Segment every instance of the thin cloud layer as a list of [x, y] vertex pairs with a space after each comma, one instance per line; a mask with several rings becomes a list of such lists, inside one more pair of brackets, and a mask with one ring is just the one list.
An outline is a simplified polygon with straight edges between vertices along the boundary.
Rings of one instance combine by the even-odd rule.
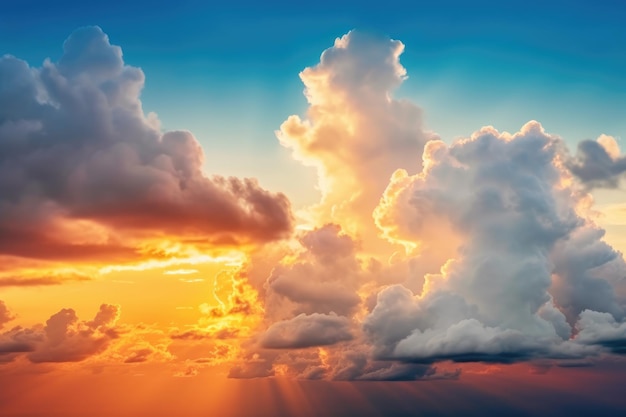
[[289, 232], [291, 225], [289, 202], [284, 195], [271, 193], [261, 188], [255, 179], [207, 177], [203, 174], [204, 155], [201, 146], [191, 133], [184, 131], [162, 132], [155, 114], [144, 115], [139, 97], [144, 84], [144, 75], [141, 69], [124, 64], [121, 48], [110, 44], [107, 36], [97, 26], [78, 29], [65, 42], [62, 56], [57, 63], [46, 60], [41, 68], [30, 67], [27, 63], [9, 55], [0, 58], [0, 158], [0, 250], [2, 254], [52, 259], [121, 258], [132, 256], [135, 251], [123, 243], [119, 233], [184, 236], [207, 241], [261, 242], [282, 237]]
[[60, 275], [55, 275], [42, 276], [30, 277], [0, 276], [0, 287], [31, 287], [42, 286], [59, 285], [66, 282], [73, 281], [88, 281], [91, 279], [86, 276], [78, 274], [68, 274]]

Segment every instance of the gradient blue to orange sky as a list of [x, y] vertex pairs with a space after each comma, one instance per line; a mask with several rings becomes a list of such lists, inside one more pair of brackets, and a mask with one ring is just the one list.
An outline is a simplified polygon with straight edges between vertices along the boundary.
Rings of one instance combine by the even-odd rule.
[[104, 2], [23, 0], [0, 3], [0, 416], [274, 416], [623, 415], [626, 405], [622, 392], [626, 379], [626, 197], [624, 141], [626, 129], [626, 6], [620, 1], [420, 1], [269, 4], [236, 0], [221, 4], [196, 0]]

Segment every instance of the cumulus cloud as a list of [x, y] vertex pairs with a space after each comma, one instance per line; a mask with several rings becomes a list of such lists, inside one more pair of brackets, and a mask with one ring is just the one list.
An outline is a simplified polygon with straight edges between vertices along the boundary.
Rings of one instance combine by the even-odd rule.
[[201, 146], [190, 132], [182, 131], [161, 132], [157, 116], [144, 114], [139, 96], [144, 84], [144, 75], [141, 69], [124, 64], [120, 47], [110, 44], [108, 37], [97, 26], [76, 30], [65, 42], [62, 55], [58, 62], [45, 61], [42, 67], [36, 68], [17, 58], [6, 55], [0, 58], [0, 176], [0, 249], [3, 254], [47, 258], [80, 258], [100, 256], [126, 258], [134, 254], [112, 230], [129, 233], [182, 235], [212, 241], [265, 241], [282, 237], [291, 229], [291, 218], [288, 199], [283, 195], [271, 193], [260, 187], [256, 180], [205, 176], [203, 172], [204, 154]]
[[602, 346], [615, 353], [622, 354], [626, 354], [626, 322], [618, 322], [611, 314], [589, 310], [585, 310], [580, 315], [580, 319], [576, 325], [578, 332], [576, 339], [579, 343]]
[[309, 313], [336, 313], [340, 315], [349, 315], [354, 312], [361, 299], [357, 293], [359, 287], [366, 278], [366, 273], [356, 256], [356, 243], [336, 225], [329, 224], [304, 234], [300, 240], [302, 249], [297, 259], [289, 264], [277, 265], [272, 271], [266, 282], [267, 297], [274, 301], [270, 303], [267, 313], [271, 315], [276, 311], [276, 318], [282, 313], [278, 310], [286, 305], [283, 301], [290, 301], [291, 311]]
[[232, 367], [229, 371], [228, 378], [245, 379], [269, 377], [275, 375], [274, 364], [272, 359], [265, 356], [261, 356], [257, 352], [240, 359], [239, 363]]
[[[547, 133], [533, 120], [513, 135], [487, 126], [466, 138], [447, 144], [423, 128], [420, 109], [410, 101], [393, 98], [394, 91], [407, 77], [399, 60], [403, 43], [354, 31], [340, 38], [321, 55], [320, 63], [300, 73], [310, 105], [305, 117], [290, 116], [277, 133], [280, 143], [291, 149], [296, 159], [318, 170], [321, 202], [308, 211], [311, 229], [286, 242], [261, 248], [246, 265], [217, 273], [212, 302], [200, 305], [201, 319], [194, 326], [162, 332], [156, 345], [132, 336], [119, 342], [127, 329], [116, 324], [119, 308], [104, 304], [92, 321], [80, 320], [72, 309], [63, 309], [40, 326], [14, 328], [0, 335], [0, 362], [23, 356], [32, 362], [80, 361], [106, 352], [121, 364], [171, 358], [168, 343], [208, 347], [181, 375], [195, 375], [199, 366], [231, 362], [230, 378], [245, 378], [284, 375], [310, 379], [369, 380], [401, 380], [458, 378], [460, 370], [437, 370], [437, 361], [474, 362], [562, 361], [563, 366], [582, 363], [604, 354], [624, 354], [626, 343], [626, 266], [621, 254], [604, 241], [604, 232], [589, 216], [590, 187], [618, 185], [623, 160], [616, 141], [608, 136], [582, 143], [573, 159], [562, 139]], [[144, 115], [139, 97], [144, 82], [141, 70], [124, 64], [121, 52], [97, 27], [76, 31], [66, 42], [61, 60], [34, 68], [11, 56], [0, 59], [0, 111], [0, 254], [49, 259], [81, 259], [101, 256], [123, 259], [136, 255], [135, 248], [122, 242], [121, 235], [168, 235], [213, 242], [264, 242], [286, 236], [292, 228], [287, 197], [264, 190], [253, 180], [203, 176], [203, 151], [190, 132], [162, 132], [154, 115]], [[0, 327], [13, 317], [0, 302]], [[8, 276], [4, 285], [27, 285]], [[166, 273], [185, 274], [195, 270], [173, 270]]]
[[3, 348], [3, 354], [14, 354], [28, 351], [27, 358], [33, 363], [50, 362], [77, 362], [104, 351], [114, 339], [118, 339], [119, 335], [116, 323], [119, 316], [119, 307], [111, 305], [103, 304], [92, 321], [81, 321], [73, 309], [63, 309], [49, 318], [44, 326], [35, 326], [31, 328], [25, 328], [18, 326], [0, 335], [0, 344]]
[[568, 166], [572, 173], [583, 183], [590, 188], [598, 187], [611, 188], [617, 187], [626, 170], [626, 156], [622, 155], [620, 149], [619, 145], [614, 137], [606, 135], [602, 135], [596, 140], [584, 140], [578, 144], [576, 156], [568, 162]]
[[281, 321], [272, 324], [265, 332], [260, 341], [261, 346], [265, 348], [278, 349], [296, 349], [332, 345], [339, 342], [351, 340], [353, 337], [350, 331], [350, 322], [347, 318], [339, 316], [335, 314], [323, 314], [315, 313], [310, 315], [301, 314], [289, 320]]
[[403, 286], [391, 287], [379, 293], [376, 307], [363, 323], [378, 356], [413, 361], [435, 362], [440, 360], [509, 362], [539, 357], [572, 357], [588, 355], [595, 352], [574, 339], [572, 325], [582, 319], [581, 311], [591, 309], [621, 321], [625, 308], [611, 285], [624, 272], [622, 256], [601, 240], [604, 233], [577, 207], [584, 199], [584, 195], [572, 187], [569, 173], [562, 162], [564, 158], [560, 139], [545, 133], [538, 122], [529, 122], [517, 134], [500, 133], [489, 127], [449, 146], [439, 141], [427, 143], [424, 153], [424, 171], [411, 177], [404, 171], [396, 172], [375, 213], [376, 221], [391, 239], [418, 241], [429, 238], [427, 223], [447, 223], [462, 240], [456, 255], [443, 266], [440, 273], [428, 276], [422, 292], [416, 296]]
[[281, 144], [292, 149], [294, 158], [317, 169], [322, 200], [313, 210], [313, 216], [317, 221], [340, 223], [345, 230], [367, 235], [372, 211], [386, 186], [390, 175], [398, 168], [404, 168], [415, 174], [421, 169], [420, 157], [425, 142], [435, 136], [423, 129], [420, 109], [409, 101], [393, 99], [393, 92], [406, 78], [406, 71], [398, 59], [405, 48], [401, 42], [356, 31], [352, 31], [335, 41], [334, 46], [324, 51], [318, 64], [301, 72], [300, 76], [305, 86], [305, 94], [310, 105], [304, 119], [294, 115], [285, 120], [277, 134]]
[[[573, 160], [562, 138], [546, 133], [538, 122], [530, 121], [517, 134], [501, 133], [492, 127], [484, 127], [467, 138], [447, 144], [423, 128], [419, 108], [407, 101], [393, 99], [393, 92], [407, 76], [399, 60], [403, 44], [353, 31], [341, 38], [321, 55], [320, 63], [300, 73], [310, 106], [304, 119], [292, 115], [277, 132], [280, 143], [293, 150], [294, 158], [318, 169], [321, 203], [311, 209], [310, 221], [319, 227], [300, 235], [300, 249], [288, 252], [269, 273], [264, 288], [264, 328], [258, 336], [259, 346], [245, 354], [231, 376], [246, 377], [286, 374], [300, 378], [361, 379], [419, 379], [459, 377], [459, 370], [437, 372], [434, 364], [441, 361], [510, 363], [519, 361], [554, 360], [567, 364], [622, 350], [621, 328], [625, 311], [623, 284], [626, 269], [622, 255], [604, 241], [604, 231], [595, 224], [590, 215], [584, 164], [598, 163], [580, 156]], [[338, 340], [327, 326], [313, 332], [332, 316], [333, 325], [342, 320], [360, 324], [345, 328], [346, 340]], [[601, 137], [597, 143], [615, 164], [619, 161], [619, 149], [613, 138]], [[381, 235], [391, 246], [371, 244], [373, 235]], [[407, 250], [388, 257], [399, 243]]]
[[7, 323], [15, 319], [15, 315], [9, 310], [4, 301], [0, 300], [0, 329]]
[[72, 362], [84, 360], [90, 356], [105, 350], [110, 342], [119, 336], [114, 327], [119, 315], [119, 307], [103, 304], [97, 314], [94, 320], [86, 322], [80, 321], [73, 309], [64, 309], [53, 315], [47, 320], [43, 330], [43, 341], [37, 345], [35, 350], [28, 355], [28, 359], [33, 362]]

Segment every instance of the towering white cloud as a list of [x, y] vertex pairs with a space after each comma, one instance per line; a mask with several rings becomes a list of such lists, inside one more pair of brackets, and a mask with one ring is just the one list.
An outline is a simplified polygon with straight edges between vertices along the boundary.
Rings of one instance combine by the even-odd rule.
[[301, 72], [300, 76], [306, 88], [305, 93], [310, 105], [305, 119], [292, 115], [281, 126], [278, 136], [283, 145], [293, 150], [294, 158], [317, 168], [322, 201], [314, 210], [314, 218], [319, 222], [339, 222], [347, 232], [366, 234], [371, 223], [371, 214], [392, 173], [398, 168], [404, 168], [415, 174], [421, 169], [420, 157], [425, 142], [434, 136], [423, 129], [420, 109], [411, 102], [393, 98], [393, 92], [406, 78], [406, 71], [398, 59], [405, 48], [401, 42], [353, 31], [335, 41], [335, 45], [322, 53], [320, 63]]
[[[320, 63], [301, 72], [309, 105], [305, 120], [292, 115], [277, 133], [282, 144], [292, 149], [295, 158], [318, 169], [322, 201], [312, 211], [311, 221], [318, 227], [300, 237], [301, 250], [288, 254], [268, 275], [265, 287], [265, 327], [232, 377], [268, 376], [280, 371], [302, 378], [365, 379], [418, 379], [458, 377], [458, 371], [438, 372], [433, 364], [440, 361], [508, 363], [531, 360], [586, 360], [606, 353], [623, 353], [626, 267], [621, 255], [603, 240], [604, 232], [592, 221], [588, 190], [592, 162], [599, 163], [583, 156], [572, 158], [563, 139], [546, 133], [538, 122], [531, 121], [515, 134], [501, 133], [489, 126], [449, 145], [423, 130], [417, 105], [392, 98], [393, 91], [407, 76], [399, 61], [403, 44], [353, 31], [341, 38], [321, 56]], [[613, 163], [619, 165], [619, 149], [613, 138], [603, 137], [596, 143]], [[610, 168], [602, 181], [617, 178], [619, 169]], [[402, 244], [407, 253], [388, 256]], [[370, 243], [380, 235], [389, 245]]]
[[[322, 201], [308, 212], [311, 229], [291, 236], [291, 217], [288, 198], [262, 189], [254, 180], [203, 176], [203, 149], [189, 132], [161, 132], [155, 115], [144, 115], [139, 97], [144, 82], [141, 70], [124, 64], [121, 51], [97, 28], [84, 28], [68, 38], [60, 61], [34, 68], [11, 56], [0, 58], [0, 104], [0, 254], [50, 259], [125, 258], [134, 252], [112, 229], [128, 236], [169, 236], [203, 242], [262, 243], [288, 236], [294, 239], [260, 249], [242, 269], [217, 275], [214, 288], [217, 305], [202, 305], [203, 319], [182, 331], [172, 329], [168, 340], [183, 344], [212, 340], [212, 351], [197, 359], [184, 375], [197, 373], [201, 364], [227, 362], [238, 356], [229, 376], [241, 378], [286, 374], [301, 378], [381, 380], [457, 378], [459, 371], [438, 371], [434, 364], [443, 360], [509, 363], [530, 360], [576, 360], [626, 352], [626, 266], [621, 254], [604, 241], [604, 232], [591, 218], [589, 188], [618, 185], [624, 159], [614, 138], [606, 136], [580, 144], [577, 156], [571, 157], [563, 140], [545, 132], [539, 122], [529, 122], [516, 134], [501, 133], [489, 126], [448, 145], [423, 128], [420, 109], [410, 101], [394, 99], [393, 92], [407, 77], [399, 59], [404, 47], [401, 42], [351, 31], [323, 53], [318, 64], [300, 73], [310, 105], [305, 117], [292, 116], [279, 127], [278, 138], [298, 160], [317, 169]], [[7, 362], [21, 356], [35, 363], [81, 361], [120, 345], [116, 361], [136, 364], [152, 357], [171, 358], [166, 346], [156, 347], [139, 338], [117, 343], [125, 329], [117, 325], [118, 307], [104, 304], [93, 320], [80, 320], [72, 309], [62, 309], [42, 325], [9, 329], [0, 335], [0, 361]], [[4, 285], [35, 285], [57, 281], [4, 277]], [[0, 301], [0, 327], [15, 318]]]
[[[571, 326], [578, 321], [583, 310], [607, 313], [615, 320], [623, 319], [624, 307], [612, 285], [626, 270], [620, 255], [602, 240], [603, 233], [578, 208], [585, 195], [576, 190], [563, 163], [562, 144], [558, 138], [545, 133], [538, 122], [529, 122], [516, 134], [501, 134], [492, 128], [484, 128], [466, 139], [448, 145], [437, 141], [428, 143], [424, 152], [424, 171], [411, 177], [404, 171], [396, 172], [376, 212], [377, 222], [391, 239], [418, 241], [431, 239], [429, 223], [449, 225], [462, 242], [455, 256], [442, 266], [440, 274], [428, 276], [422, 292], [416, 296], [406, 289], [391, 287], [379, 294], [377, 305], [365, 321], [365, 328], [380, 356], [430, 362], [444, 359], [498, 361], [506, 362], [536, 357], [574, 357], [589, 354], [588, 346], [578, 343]], [[402, 318], [394, 325], [395, 317]]]

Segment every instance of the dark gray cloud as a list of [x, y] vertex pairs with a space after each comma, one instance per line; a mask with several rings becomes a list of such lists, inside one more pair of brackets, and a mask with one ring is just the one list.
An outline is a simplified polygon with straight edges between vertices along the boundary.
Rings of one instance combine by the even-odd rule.
[[568, 161], [568, 167], [573, 174], [584, 184], [590, 188], [598, 187], [611, 188], [617, 187], [626, 170], [626, 156], [620, 155], [618, 146], [616, 141], [611, 137], [604, 135], [597, 141], [591, 140], [585, 140], [578, 143], [576, 156]]
[[[138, 68], [125, 65], [120, 48], [110, 44], [107, 36], [97, 26], [78, 29], [65, 42], [62, 56], [57, 63], [46, 61], [41, 68], [33, 68], [23, 61], [11, 56], [0, 57], [0, 197], [0, 251], [7, 254], [45, 258], [69, 256], [83, 257], [133, 254], [111, 234], [107, 243], [77, 243], [63, 226], [69, 220], [89, 220], [117, 230], [165, 233], [188, 236], [205, 240], [266, 241], [284, 236], [292, 228], [289, 202], [284, 195], [271, 193], [261, 188], [255, 179], [207, 177], [203, 174], [204, 154], [201, 146], [189, 131], [161, 132], [157, 116], [144, 114], [139, 96], [144, 83], [144, 73]], [[21, 247], [26, 240], [31, 245], [25, 249]]]

